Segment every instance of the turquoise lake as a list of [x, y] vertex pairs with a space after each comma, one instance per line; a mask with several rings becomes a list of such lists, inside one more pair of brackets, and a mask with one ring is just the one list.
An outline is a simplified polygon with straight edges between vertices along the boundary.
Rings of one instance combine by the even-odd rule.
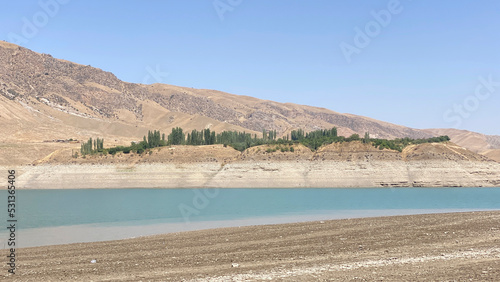
[[[93, 189], [71, 190], [17, 190], [16, 196], [17, 242], [20, 247], [119, 239], [163, 233], [221, 227], [294, 222], [316, 220], [393, 215], [467, 211], [500, 210], [500, 188], [417, 188], [313, 189], [306, 189]], [[0, 192], [0, 207], [3, 211], [4, 225], [7, 219], [7, 191]], [[5, 229], [0, 232], [0, 247], [5, 248], [8, 234]]]

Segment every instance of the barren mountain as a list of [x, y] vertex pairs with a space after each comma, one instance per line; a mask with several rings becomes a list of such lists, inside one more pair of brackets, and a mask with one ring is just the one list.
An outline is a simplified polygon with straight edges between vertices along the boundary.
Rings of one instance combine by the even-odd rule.
[[[40, 54], [16, 45], [0, 41], [0, 121], [4, 133], [0, 137], [0, 163], [27, 163], [44, 157], [55, 150], [70, 147], [69, 144], [56, 144], [47, 141], [75, 139], [81, 140], [99, 136], [105, 138], [107, 146], [117, 144], [126, 144], [134, 140], [139, 140], [151, 129], [158, 129], [168, 133], [172, 127], [180, 126], [186, 130], [210, 128], [216, 131], [231, 130], [245, 131], [258, 134], [264, 129], [277, 131], [279, 135], [285, 135], [292, 130], [301, 128], [307, 131], [323, 128], [337, 127], [340, 135], [362, 134], [369, 131], [372, 137], [388, 138], [407, 137], [418, 138], [431, 137], [434, 132], [419, 130], [350, 114], [343, 114], [322, 108], [262, 100], [246, 96], [235, 95], [213, 90], [197, 89], [161, 84], [146, 85], [123, 82], [111, 73], [90, 66], [86, 66], [54, 58], [47, 54]], [[12, 151], [17, 153], [12, 160]], [[33, 150], [22, 150], [29, 147]]]
[[424, 131], [432, 135], [448, 135], [451, 139], [451, 141], [474, 152], [484, 155], [496, 161], [500, 162], [500, 136], [496, 135], [486, 135], [478, 133], [465, 130], [451, 129], [426, 129]]
[[[178, 125], [194, 128], [204, 127], [209, 125], [222, 128], [239, 128], [259, 132], [263, 129], [276, 130], [282, 134], [292, 129], [302, 128], [306, 130], [336, 126], [343, 132], [347, 134], [355, 132], [360, 133], [367, 131], [379, 136], [388, 138], [408, 136], [415, 137], [426, 137], [430, 135], [417, 130], [353, 115], [337, 113], [326, 109], [290, 104], [285, 104], [262, 100], [250, 97], [234, 95], [212, 90], [195, 89], [162, 84], [146, 85], [127, 83], [119, 80], [111, 73], [95, 68], [57, 59], [47, 54], [40, 54], [12, 44], [0, 42], [0, 81], [3, 106], [11, 107], [18, 104], [24, 110], [16, 115], [24, 121], [33, 121], [28, 117], [33, 117], [35, 113], [50, 117], [54, 110], [64, 114], [55, 117], [54, 122], [61, 122], [65, 125], [77, 127], [76, 121], [96, 120], [94, 122], [119, 122], [129, 125], [137, 125], [159, 127], [165, 129]], [[3, 111], [2, 119], [7, 119], [9, 115]]]

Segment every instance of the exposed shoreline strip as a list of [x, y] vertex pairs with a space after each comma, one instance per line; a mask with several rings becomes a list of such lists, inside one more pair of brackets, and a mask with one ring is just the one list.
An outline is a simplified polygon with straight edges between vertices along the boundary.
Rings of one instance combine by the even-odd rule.
[[283, 161], [281, 162], [236, 162], [223, 165], [211, 162], [199, 163], [158, 163], [125, 165], [121, 164], [78, 164], [23, 166], [15, 169], [19, 172], [18, 185], [22, 189], [138, 188], [338, 188], [383, 187], [500, 187], [500, 164], [492, 162], [454, 161], [383, 161], [361, 162], [331, 161], [305, 161], [301, 162]]
[[498, 280], [500, 273], [498, 266], [500, 255], [498, 244], [500, 237], [500, 211], [384, 217], [353, 219], [233, 228], [227, 228], [158, 235], [124, 240], [19, 249], [20, 264], [15, 278], [22, 280], [175, 280], [212, 281], [272, 279], [316, 280], [323, 279], [342, 281], [356, 277], [370, 281], [377, 280]]

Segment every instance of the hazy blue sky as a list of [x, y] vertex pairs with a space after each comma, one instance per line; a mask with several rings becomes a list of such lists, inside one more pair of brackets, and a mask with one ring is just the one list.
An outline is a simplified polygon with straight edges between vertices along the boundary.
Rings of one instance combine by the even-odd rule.
[[454, 127], [490, 134], [500, 134], [500, 1], [420, 1], [414, 0], [352, 1], [242, 0], [110, 1], [43, 0], [39, 1], [2, 1], [0, 12], [0, 39], [19, 44], [35, 51], [113, 72], [120, 79], [130, 82], [159, 82], [197, 88], [213, 89], [265, 99], [324, 107], [339, 112], [356, 114], [417, 128]]

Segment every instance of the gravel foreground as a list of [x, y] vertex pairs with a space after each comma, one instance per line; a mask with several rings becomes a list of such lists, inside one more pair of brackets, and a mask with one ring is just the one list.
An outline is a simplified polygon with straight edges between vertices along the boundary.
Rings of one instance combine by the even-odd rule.
[[217, 229], [160, 235], [123, 240], [17, 249], [17, 268], [16, 275], [8, 275], [5, 263], [0, 279], [14, 281], [259, 281], [263, 280], [288, 281], [500, 281], [500, 211], [486, 212], [456, 213], [319, 221], [302, 223]]

